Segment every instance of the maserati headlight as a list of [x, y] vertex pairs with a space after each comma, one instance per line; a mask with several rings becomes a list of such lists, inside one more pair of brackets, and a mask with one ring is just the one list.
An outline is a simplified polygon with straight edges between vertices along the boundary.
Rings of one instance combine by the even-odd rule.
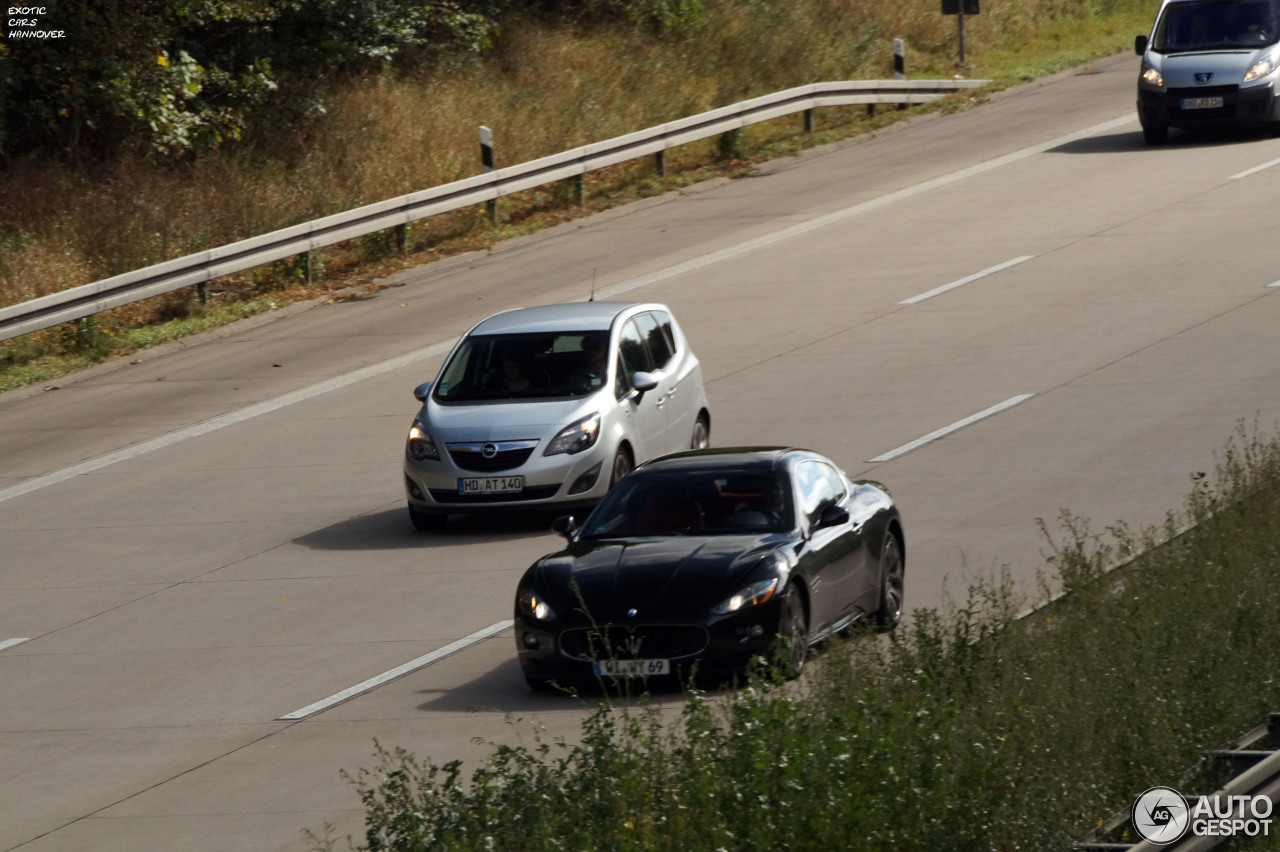
[[518, 596], [517, 601], [519, 609], [524, 615], [543, 621], [553, 620], [556, 616], [555, 612], [543, 598], [531, 589], [524, 589]]
[[711, 609], [714, 614], [722, 615], [738, 611], [765, 603], [773, 597], [781, 583], [780, 578], [775, 577], [770, 579], [758, 581], [749, 585]]
[[1164, 84], [1162, 76], [1157, 69], [1149, 65], [1144, 61], [1141, 75], [1141, 79], [1145, 82], [1151, 85], [1162, 88]]
[[1274, 59], [1268, 58], [1254, 64], [1245, 74], [1243, 78], [1243, 82], [1248, 82], [1268, 75], [1275, 69], [1276, 64]]
[[584, 451], [594, 445], [600, 434], [601, 416], [598, 412], [579, 420], [564, 428], [553, 438], [544, 452], [546, 456], [564, 453], [573, 454]]
[[430, 460], [439, 460], [439, 453], [434, 443], [420, 420], [415, 419], [408, 435], [406, 449], [409, 455], [417, 461]]

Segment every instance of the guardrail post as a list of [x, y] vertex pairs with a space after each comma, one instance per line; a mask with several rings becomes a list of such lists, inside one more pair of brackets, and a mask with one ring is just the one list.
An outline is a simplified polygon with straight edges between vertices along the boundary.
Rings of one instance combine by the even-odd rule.
[[585, 182], [583, 174], [579, 174], [573, 177], [573, 188], [577, 206], [582, 208], [585, 204]]
[[804, 130], [807, 133], [813, 133], [813, 111], [811, 108], [803, 110]]
[[876, 103], [869, 103], [866, 107], [866, 112], [868, 117], [874, 117], [876, 114]]
[[312, 256], [313, 252], [310, 249], [305, 252], [304, 268], [305, 272], [305, 282], [307, 286], [312, 286], [313, 277]]
[[665, 178], [666, 176], [665, 151], [659, 151], [655, 153], [655, 170], [658, 177]]
[[208, 295], [207, 282], [201, 282], [196, 285], [196, 290], [199, 302], [203, 305], [208, 303]]
[[407, 223], [399, 224], [395, 229], [395, 237], [397, 250], [401, 257], [407, 256], [408, 235], [409, 227]]

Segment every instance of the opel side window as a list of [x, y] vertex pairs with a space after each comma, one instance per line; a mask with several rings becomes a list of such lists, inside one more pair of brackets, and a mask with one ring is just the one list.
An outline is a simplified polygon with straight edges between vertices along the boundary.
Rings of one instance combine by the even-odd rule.
[[667, 366], [673, 354], [670, 342], [655, 316], [651, 313], [644, 313], [637, 316], [635, 320], [639, 330], [647, 342], [656, 369], [661, 370]]
[[673, 353], [677, 351], [673, 326], [673, 321], [669, 313], [662, 311], [654, 311], [653, 314], [668, 341], [669, 347]]
[[654, 367], [650, 354], [643, 338], [634, 320], [627, 322], [621, 331], [619, 343], [620, 350], [626, 369], [627, 379], [629, 383], [633, 374], [640, 371], [649, 372], [653, 371]]

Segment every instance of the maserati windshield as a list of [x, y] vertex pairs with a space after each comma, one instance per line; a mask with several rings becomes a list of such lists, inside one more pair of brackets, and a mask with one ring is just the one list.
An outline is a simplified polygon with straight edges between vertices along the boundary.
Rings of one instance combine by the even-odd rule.
[[738, 470], [716, 468], [707, 470], [649, 471], [623, 478], [588, 519], [582, 537], [591, 539], [636, 536], [750, 534], [786, 532], [792, 528], [792, 503], [788, 477], [783, 472], [750, 468]]

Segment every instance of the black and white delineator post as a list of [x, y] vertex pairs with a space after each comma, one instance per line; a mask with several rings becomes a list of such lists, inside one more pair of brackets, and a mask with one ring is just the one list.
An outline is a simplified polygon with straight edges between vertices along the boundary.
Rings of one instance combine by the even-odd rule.
[[[893, 39], [893, 50], [894, 76], [896, 80], [901, 80], [905, 81], [906, 77], [905, 70], [905, 45], [903, 39], [899, 38]], [[907, 109], [908, 104], [904, 103], [898, 103], [898, 110], [902, 110]]]
[[[495, 164], [491, 129], [482, 125], [479, 127], [482, 164], [482, 173], [489, 173], [494, 170]], [[496, 199], [492, 199], [486, 202], [486, 213], [491, 223], [496, 223], [497, 216], [496, 207]]]

